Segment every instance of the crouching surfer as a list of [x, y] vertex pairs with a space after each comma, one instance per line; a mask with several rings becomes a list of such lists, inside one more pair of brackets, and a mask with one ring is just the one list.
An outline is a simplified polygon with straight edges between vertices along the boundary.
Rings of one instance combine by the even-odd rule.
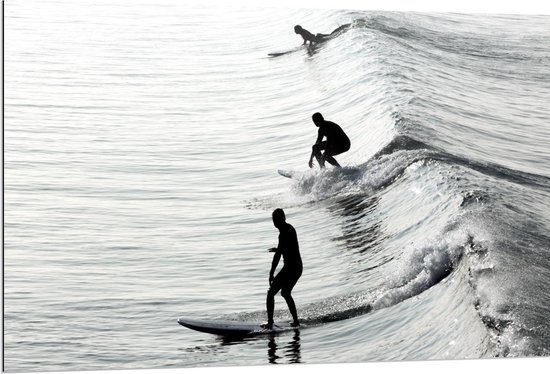
[[[312, 117], [313, 122], [318, 128], [318, 136], [316, 142], [312, 147], [312, 151], [310, 159], [308, 163], [309, 167], [313, 168], [313, 159], [315, 158], [318, 162], [321, 168], [325, 168], [325, 161], [336, 167], [341, 167], [334, 157], [349, 150], [351, 145], [350, 139], [345, 133], [340, 126], [335, 123], [325, 120], [321, 113], [314, 113]], [[324, 137], [327, 140], [323, 141]]]

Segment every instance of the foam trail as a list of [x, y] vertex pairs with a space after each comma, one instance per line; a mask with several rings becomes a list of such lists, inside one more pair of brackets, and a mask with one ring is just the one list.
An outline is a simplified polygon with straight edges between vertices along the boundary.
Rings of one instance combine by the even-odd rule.
[[396, 280], [388, 280], [395, 284], [387, 290], [382, 292], [373, 305], [373, 309], [379, 309], [391, 306], [410, 298], [416, 296], [445, 279], [458, 265], [464, 252], [464, 248], [471, 242], [471, 238], [467, 233], [462, 230], [457, 230], [446, 233], [440, 237], [425, 241], [422, 245], [414, 246], [405, 250], [408, 254], [397, 266], [396, 272], [401, 276]]

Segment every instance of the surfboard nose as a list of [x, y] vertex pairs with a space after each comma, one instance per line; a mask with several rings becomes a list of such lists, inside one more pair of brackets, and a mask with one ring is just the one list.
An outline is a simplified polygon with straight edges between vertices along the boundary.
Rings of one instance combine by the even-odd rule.
[[190, 327], [189, 323], [183, 318], [181, 317], [177, 319], [177, 322], [181, 325], [185, 327]]

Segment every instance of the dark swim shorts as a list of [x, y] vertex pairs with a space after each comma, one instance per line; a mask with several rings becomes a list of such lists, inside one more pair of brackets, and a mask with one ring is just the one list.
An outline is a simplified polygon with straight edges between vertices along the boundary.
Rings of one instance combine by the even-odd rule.
[[271, 285], [270, 290], [273, 295], [276, 295], [281, 289], [285, 293], [290, 293], [296, 284], [298, 280], [302, 274], [302, 269], [291, 269], [283, 267], [283, 269], [275, 276], [274, 280]]

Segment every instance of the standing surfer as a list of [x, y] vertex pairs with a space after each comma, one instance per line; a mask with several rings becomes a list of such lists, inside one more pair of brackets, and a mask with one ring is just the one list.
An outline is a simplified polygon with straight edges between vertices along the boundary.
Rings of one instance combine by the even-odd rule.
[[[274, 300], [274, 296], [280, 291], [287, 304], [293, 319], [291, 326], [296, 327], [300, 326], [295, 303], [290, 293], [302, 274], [303, 266], [299, 250], [299, 246], [296, 232], [293, 226], [286, 222], [285, 212], [279, 208], [273, 211], [272, 217], [273, 223], [280, 233], [278, 239], [278, 246], [269, 250], [271, 252], [275, 252], [269, 276], [269, 283], [270, 287], [268, 291], [266, 303], [267, 307], [268, 321], [262, 327], [269, 329], [273, 329]], [[275, 276], [273, 276], [282, 255], [284, 261], [284, 265], [280, 272]]]
[[[333, 156], [349, 151], [351, 144], [350, 140], [340, 126], [335, 123], [325, 120], [319, 112], [313, 114], [312, 119], [315, 125], [319, 127], [317, 140], [313, 146], [311, 156], [308, 164], [311, 169], [313, 166], [313, 158], [315, 157], [321, 168], [325, 168], [325, 161], [337, 167], [341, 167]], [[326, 141], [322, 140], [326, 137]], [[324, 153], [320, 152], [324, 149]]]

